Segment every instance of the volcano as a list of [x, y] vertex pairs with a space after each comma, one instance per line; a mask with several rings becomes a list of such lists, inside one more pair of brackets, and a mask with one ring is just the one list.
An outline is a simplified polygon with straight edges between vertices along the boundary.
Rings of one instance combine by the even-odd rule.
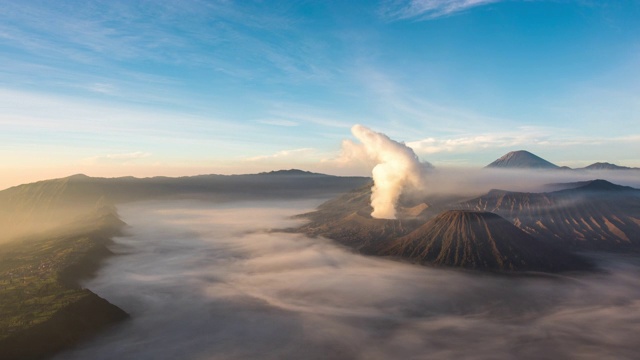
[[536, 155], [524, 150], [517, 151], [513, 151], [508, 153], [486, 166], [485, 168], [521, 169], [559, 169], [558, 166]]
[[477, 198], [462, 201], [445, 197], [410, 198], [398, 204], [398, 220], [372, 219], [369, 202], [371, 191], [370, 184], [323, 203], [317, 210], [300, 216], [309, 222], [294, 230], [313, 236], [324, 236], [364, 254], [396, 257], [422, 264], [439, 265], [491, 271], [536, 271], [553, 272], [588, 269], [589, 265], [572, 251], [640, 252], [640, 190], [599, 179], [572, 183], [553, 184], [553, 188], [564, 190], [539, 193], [515, 192], [500, 190], [492, 190]]
[[371, 218], [369, 202], [371, 187], [367, 185], [322, 204], [316, 211], [299, 215], [309, 222], [294, 230], [312, 236], [322, 236], [367, 255], [393, 257], [425, 265], [456, 267], [475, 270], [505, 272], [532, 271], [555, 272], [590, 269], [590, 265], [586, 261], [555, 244], [542, 241], [495, 213], [471, 209], [471, 203], [466, 203], [467, 209], [446, 209], [447, 206], [466, 206], [459, 203], [447, 205], [423, 199], [413, 202], [410, 207], [400, 205], [398, 213], [405, 216], [392, 220]]
[[455, 210], [449, 210], [438, 215], [407, 235], [393, 241], [379, 254], [394, 256], [425, 264], [491, 271], [533, 271], [554, 272], [589, 269], [591, 265], [577, 256], [553, 248], [537, 240], [498, 215], [490, 212]]
[[640, 190], [611, 183], [605, 180], [594, 180], [566, 185], [569, 189], [544, 193], [529, 193], [494, 190], [480, 197], [458, 204], [458, 208], [468, 210], [493, 212], [503, 217], [533, 237], [544, 242], [556, 244], [573, 250], [636, 251], [640, 248]]

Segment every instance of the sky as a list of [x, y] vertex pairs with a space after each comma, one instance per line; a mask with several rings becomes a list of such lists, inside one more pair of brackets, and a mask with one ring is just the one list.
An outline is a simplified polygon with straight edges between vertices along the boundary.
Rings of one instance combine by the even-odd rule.
[[409, 145], [422, 160], [439, 167], [481, 167], [512, 150], [526, 149], [558, 165], [581, 167], [600, 160], [628, 166], [640, 165], [640, 1], [392, 0], [370, 1], [216, 1], [194, 0], [22, 1], [0, 0], [0, 189], [22, 183], [80, 173], [96, 176], [138, 176], [248, 173], [293, 168], [336, 174], [365, 175], [366, 167], [339, 161], [342, 141], [353, 138], [350, 128], [358, 123]]

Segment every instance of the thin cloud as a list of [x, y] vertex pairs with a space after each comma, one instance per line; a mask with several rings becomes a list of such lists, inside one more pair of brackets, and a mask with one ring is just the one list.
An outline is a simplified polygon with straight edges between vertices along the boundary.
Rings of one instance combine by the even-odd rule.
[[150, 157], [152, 154], [147, 152], [137, 151], [136, 152], [124, 153], [119, 153], [109, 154], [87, 158], [84, 162], [88, 164], [104, 164], [108, 163], [129, 164], [137, 160]]
[[430, 137], [414, 141], [407, 142], [407, 146], [411, 147], [417, 154], [458, 153], [468, 153], [488, 149], [499, 149], [501, 148], [513, 150], [518, 148], [540, 147], [540, 146], [560, 148], [579, 145], [588, 145], [592, 146], [623, 141], [622, 138], [559, 137], [552, 135], [559, 130], [531, 127], [519, 127], [518, 131], [499, 133], [487, 133], [476, 135], [463, 136], [447, 138], [440, 138]]
[[272, 160], [294, 159], [293, 160], [299, 159], [306, 158], [316, 150], [312, 148], [301, 148], [299, 149], [284, 150], [268, 155], [264, 155], [247, 158], [244, 161], [251, 162], [261, 161]]
[[106, 83], [93, 83], [88, 86], [87, 89], [93, 92], [94, 92], [107, 95], [112, 95], [116, 93], [117, 89], [114, 85]]
[[433, 101], [427, 96], [421, 94], [413, 87], [396, 79], [393, 75], [378, 67], [367, 64], [362, 64], [356, 72], [356, 78], [375, 101], [374, 106], [378, 114], [397, 123], [391, 128], [385, 130], [384, 125], [378, 127], [385, 133], [398, 138], [402, 138], [403, 134], [425, 131], [432, 133], [465, 133], [486, 131], [487, 127], [500, 128], [511, 128], [515, 125], [513, 120], [480, 114], [472, 110], [456, 107], [446, 106]]
[[431, 137], [415, 141], [408, 142], [407, 145], [412, 148], [417, 152], [423, 154], [432, 154], [446, 152], [470, 152], [490, 148], [510, 148], [535, 144], [545, 144], [549, 142], [549, 136], [543, 132], [539, 131], [535, 132], [524, 132], [520, 132], [497, 134], [485, 134], [469, 136], [464, 136], [452, 138], [437, 138]]
[[464, 11], [471, 8], [498, 2], [502, 0], [399, 0], [386, 2], [382, 7], [381, 13], [384, 18], [394, 21], [408, 19], [429, 20], [447, 16]]
[[294, 122], [300, 124], [313, 124], [325, 127], [332, 128], [349, 129], [352, 125], [352, 120], [346, 120], [343, 115], [323, 109], [319, 109], [314, 107], [292, 103], [274, 103], [270, 112], [270, 115], [281, 120]]
[[289, 120], [281, 119], [265, 119], [263, 120], [257, 120], [257, 122], [262, 124], [269, 125], [277, 126], [292, 127], [300, 125], [297, 122]]

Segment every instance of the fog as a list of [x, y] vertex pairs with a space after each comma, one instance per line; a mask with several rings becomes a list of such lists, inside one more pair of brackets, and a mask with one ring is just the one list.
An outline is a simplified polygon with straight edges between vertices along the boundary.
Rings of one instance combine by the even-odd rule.
[[380, 258], [364, 257], [324, 239], [270, 231], [299, 224], [289, 216], [313, 209], [320, 201], [294, 201], [216, 204], [184, 201], [137, 203], [119, 207], [120, 216], [130, 225], [125, 236], [116, 238], [112, 249], [117, 255], [108, 259], [95, 278], [84, 285], [131, 314], [131, 320], [118, 325], [71, 352], [60, 354], [56, 359], [427, 359], [629, 359], [637, 357], [637, 336], [640, 331], [640, 259], [630, 256], [599, 256], [596, 260], [605, 271], [586, 275], [558, 276], [501, 276], [423, 267]]
[[528, 192], [545, 192], [558, 190], [562, 188], [547, 185], [554, 184], [603, 179], [616, 184], [640, 188], [640, 171], [608, 170], [590, 170], [586, 171], [568, 170], [510, 169], [499, 169], [443, 168], [429, 169], [423, 193], [434, 195], [445, 195], [478, 196], [484, 194], [492, 189]]

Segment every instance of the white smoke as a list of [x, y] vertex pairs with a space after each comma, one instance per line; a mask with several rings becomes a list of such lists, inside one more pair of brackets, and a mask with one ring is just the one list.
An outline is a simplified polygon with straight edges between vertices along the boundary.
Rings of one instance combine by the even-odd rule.
[[353, 135], [362, 143], [358, 145], [348, 140], [343, 143], [343, 150], [352, 153], [363, 153], [376, 164], [371, 172], [375, 184], [372, 189], [371, 204], [373, 211], [370, 215], [375, 218], [396, 219], [396, 205], [399, 198], [405, 188], [410, 187], [417, 189], [424, 188], [425, 168], [432, 166], [427, 163], [421, 163], [412, 149], [404, 144], [391, 140], [388, 136], [373, 131], [361, 125], [354, 125], [351, 130]]

